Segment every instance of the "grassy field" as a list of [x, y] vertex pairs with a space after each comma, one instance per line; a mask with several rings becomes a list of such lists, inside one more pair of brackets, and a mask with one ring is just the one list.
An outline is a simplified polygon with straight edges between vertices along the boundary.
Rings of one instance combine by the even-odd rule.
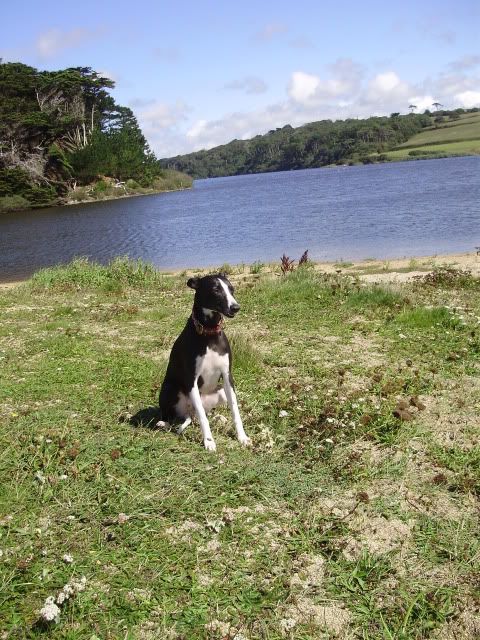
[[438, 128], [429, 128], [412, 137], [406, 142], [398, 147], [401, 148], [414, 148], [435, 143], [443, 143], [470, 140], [480, 140], [480, 112], [473, 115], [469, 114], [465, 117], [444, 124], [438, 125]]
[[462, 115], [458, 120], [445, 122], [425, 129], [395, 149], [385, 153], [390, 160], [398, 160], [428, 157], [445, 157], [453, 155], [475, 155], [480, 154], [480, 113]]
[[[105, 639], [308, 639], [327, 638], [472, 640], [480, 635], [480, 553], [479, 522], [480, 472], [479, 425], [480, 283], [466, 272], [439, 268], [414, 282], [392, 286], [362, 283], [356, 274], [325, 274], [308, 266], [285, 276], [260, 264], [231, 269], [242, 312], [226, 328], [232, 343], [239, 404], [253, 447], [247, 451], [237, 444], [227, 410], [211, 418], [218, 449], [215, 455], [202, 449], [199, 427], [193, 425], [182, 436], [129, 425], [128, 416], [156, 402], [169, 351], [191, 308], [192, 293], [185, 285], [186, 275], [163, 275], [144, 265], [119, 259], [107, 268], [78, 261], [64, 268], [42, 271], [22, 286], [0, 292], [0, 568], [0, 638]], [[42, 622], [40, 609], [55, 616], [58, 621]]]
[[475, 140], [427, 145], [415, 148], [403, 148], [388, 152], [388, 157], [392, 160], [407, 159], [417, 157], [445, 157], [459, 155], [480, 155], [480, 139]]

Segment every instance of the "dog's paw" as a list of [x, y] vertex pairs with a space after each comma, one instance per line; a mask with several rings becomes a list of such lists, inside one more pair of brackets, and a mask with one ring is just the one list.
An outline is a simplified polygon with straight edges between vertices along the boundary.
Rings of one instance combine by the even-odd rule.
[[242, 446], [248, 447], [252, 446], [252, 442], [250, 438], [245, 434], [245, 435], [238, 438], [239, 441]]
[[186, 429], [191, 423], [192, 422], [191, 418], [187, 418], [182, 424], [177, 427], [176, 431], [177, 435], [182, 435], [183, 433]]
[[205, 439], [204, 442], [205, 450], [215, 452], [216, 450], [216, 444], [214, 440], [212, 439]]

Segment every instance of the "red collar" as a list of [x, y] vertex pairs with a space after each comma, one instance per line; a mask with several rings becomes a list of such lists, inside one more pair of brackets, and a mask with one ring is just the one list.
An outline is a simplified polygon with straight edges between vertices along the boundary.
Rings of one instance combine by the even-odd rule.
[[224, 322], [222, 315], [218, 324], [212, 327], [208, 327], [201, 324], [199, 320], [195, 316], [193, 310], [191, 316], [196, 332], [200, 335], [208, 335], [206, 336], [216, 335], [220, 334], [223, 328]]

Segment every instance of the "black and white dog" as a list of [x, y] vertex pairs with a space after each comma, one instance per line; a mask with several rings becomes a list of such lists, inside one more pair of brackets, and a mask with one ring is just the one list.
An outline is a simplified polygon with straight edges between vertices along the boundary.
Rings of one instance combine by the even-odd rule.
[[[232, 318], [241, 309], [233, 295], [234, 290], [228, 279], [221, 273], [188, 279], [187, 286], [195, 290], [193, 309], [185, 327], [173, 345], [165, 377], [160, 392], [159, 400], [161, 419], [156, 425], [161, 426], [173, 423], [182, 423], [176, 432], [181, 433], [191, 422], [191, 418], [196, 415], [200, 423], [205, 449], [215, 452], [216, 446], [206, 414], [219, 404], [227, 402], [232, 414], [238, 439], [244, 445], [248, 446], [251, 442], [244, 430], [238, 407], [231, 371], [232, 365], [232, 357], [229, 342], [223, 330], [223, 315]], [[219, 378], [223, 379], [224, 388], [219, 387]]]

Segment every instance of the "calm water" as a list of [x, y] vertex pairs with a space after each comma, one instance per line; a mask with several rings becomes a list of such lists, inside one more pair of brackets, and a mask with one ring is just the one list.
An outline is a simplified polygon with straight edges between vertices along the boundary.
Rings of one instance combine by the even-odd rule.
[[44, 266], [65, 262], [76, 256], [87, 256], [104, 262], [117, 255], [127, 255], [149, 261], [164, 269], [232, 263], [275, 260], [284, 252], [296, 259], [307, 247], [311, 258], [322, 260], [381, 258], [467, 251], [480, 244], [480, 156], [448, 159], [299, 171], [200, 180], [188, 191], [6, 215], [0, 216], [0, 280], [21, 278]]

